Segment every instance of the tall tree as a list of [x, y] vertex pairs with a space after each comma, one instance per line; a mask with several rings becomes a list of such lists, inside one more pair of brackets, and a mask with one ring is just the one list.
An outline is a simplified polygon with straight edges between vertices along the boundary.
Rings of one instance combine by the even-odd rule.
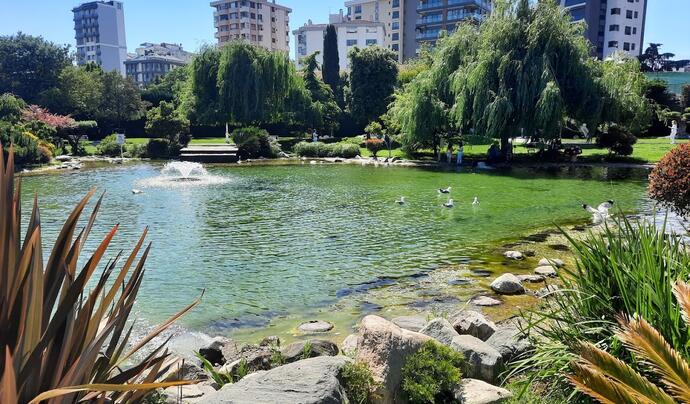
[[336, 27], [329, 23], [324, 37], [323, 50], [323, 59], [322, 74], [324, 82], [329, 85], [334, 94], [339, 94], [340, 74], [340, 65], [338, 49], [338, 40]]
[[103, 96], [103, 84], [100, 69], [95, 69], [84, 67], [69, 66], [60, 73], [58, 85], [54, 88], [47, 90], [41, 95], [39, 103], [55, 113], [66, 115], [70, 115], [77, 119], [96, 119]]
[[304, 58], [303, 62], [305, 66], [303, 72], [304, 82], [306, 87], [310, 94], [312, 101], [312, 105], [309, 123], [310, 126], [321, 131], [325, 131], [332, 135], [339, 128], [339, 118], [342, 111], [338, 106], [331, 88], [318, 77], [316, 71], [320, 68], [316, 59], [318, 51]]
[[156, 82], [151, 84], [142, 90], [142, 100], [149, 102], [154, 106], [158, 106], [163, 101], [174, 103], [176, 107], [180, 105], [185, 85], [189, 77], [190, 70], [189, 66], [185, 66], [176, 68], [166, 74]]
[[221, 114], [220, 107], [220, 101], [218, 87], [218, 72], [220, 61], [220, 51], [213, 47], [204, 47], [198, 55], [194, 58], [190, 68], [190, 74], [188, 79], [187, 90], [181, 104], [182, 109], [186, 114], [190, 121], [210, 125], [216, 125], [223, 124], [227, 122]]
[[675, 54], [671, 53], [661, 53], [660, 49], [663, 45], [660, 43], [650, 43], [643, 54], [639, 56], [639, 59], [642, 64], [643, 69], [646, 71], [653, 72], [666, 70], [668, 66]]
[[377, 46], [373, 46], [362, 49], [355, 47], [349, 52], [350, 66], [349, 110], [361, 130], [369, 123], [377, 119], [386, 112], [396, 87], [398, 70], [396, 54], [391, 51]]
[[131, 79], [123, 78], [118, 72], [107, 72], [102, 74], [103, 94], [99, 109], [99, 127], [107, 129], [113, 129], [120, 128], [124, 122], [140, 119], [143, 115], [144, 111], [144, 105], [141, 99], [140, 90]]
[[69, 46], [59, 46], [40, 37], [29, 36], [20, 32], [15, 35], [7, 36], [0, 36], [0, 94], [8, 92], [16, 95], [31, 103], [37, 102], [41, 93], [57, 86], [60, 72], [71, 63], [68, 53]]

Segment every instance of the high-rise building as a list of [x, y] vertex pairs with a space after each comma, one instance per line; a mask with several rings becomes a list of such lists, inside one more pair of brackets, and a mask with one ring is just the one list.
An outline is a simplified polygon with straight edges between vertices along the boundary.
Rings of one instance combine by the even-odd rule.
[[[344, 71], [349, 69], [349, 60], [347, 56], [348, 52], [352, 47], [383, 46], [385, 38], [385, 23], [361, 20], [350, 20], [345, 17], [342, 12], [330, 16], [329, 23], [335, 26], [338, 40], [339, 67]], [[324, 37], [328, 24], [313, 24], [310, 19], [305, 25], [293, 31], [296, 42], [295, 49], [298, 68], [302, 67], [301, 59], [316, 52], [320, 52], [316, 58], [319, 63], [323, 63], [323, 57]]]
[[270, 50], [289, 52], [289, 15], [292, 9], [278, 4], [273, 0], [217, 0], [210, 3], [214, 10], [214, 25], [216, 29], [215, 37], [220, 45], [236, 40], [243, 40]]
[[440, 33], [443, 31], [450, 33], [455, 31], [457, 24], [468, 21], [472, 21], [481, 22], [491, 11], [491, 0], [420, 0], [417, 6], [417, 10], [419, 17], [416, 22], [416, 27], [417, 33], [416, 38], [419, 45], [426, 44], [433, 45], [439, 37]]
[[570, 12], [574, 21], [584, 21], [587, 26], [586, 36], [593, 45], [596, 56], [603, 59], [618, 51], [623, 51], [633, 56], [638, 56], [642, 53], [644, 44], [644, 34], [646, 19], [647, 0], [560, 0], [560, 4]]
[[127, 52], [124, 19], [123, 3], [119, 1], [92, 1], [73, 8], [75, 33], [77, 64], [82, 65], [89, 63], [97, 63], [104, 71], [116, 71], [125, 75], [124, 62], [127, 58]]
[[398, 56], [399, 63], [416, 56], [415, 24], [417, 19], [417, 6], [418, 0], [349, 0], [344, 3], [348, 10], [347, 17], [353, 21], [370, 21], [383, 23], [386, 31], [383, 46], [395, 52]]
[[177, 44], [161, 43], [162, 44], [143, 43], [136, 50], [136, 54], [131, 56], [125, 63], [126, 75], [139, 85], [143, 87], [149, 84], [158, 78], [163, 76], [172, 70], [185, 65], [190, 61], [192, 54], [183, 50], [182, 46]]

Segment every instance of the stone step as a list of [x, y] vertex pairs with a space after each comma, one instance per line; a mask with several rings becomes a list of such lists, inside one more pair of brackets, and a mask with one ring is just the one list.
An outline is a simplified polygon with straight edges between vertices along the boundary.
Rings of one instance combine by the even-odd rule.
[[221, 145], [217, 146], [199, 146], [195, 145], [195, 146], [188, 147], [181, 150], [181, 154], [228, 154], [237, 153], [238, 148], [234, 146]]
[[235, 163], [239, 160], [236, 153], [210, 153], [212, 154], [204, 153], [182, 153], [180, 156], [180, 160], [185, 161], [197, 162], [202, 163]]

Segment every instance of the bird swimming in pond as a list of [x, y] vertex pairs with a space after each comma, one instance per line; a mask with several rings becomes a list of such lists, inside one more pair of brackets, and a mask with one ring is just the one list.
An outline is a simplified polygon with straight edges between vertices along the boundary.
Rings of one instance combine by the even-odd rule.
[[593, 208], [592, 206], [585, 204], [582, 205], [583, 209], [584, 209], [593, 215], [592, 219], [594, 224], [599, 224], [605, 221], [609, 216], [609, 211], [614, 205], [614, 200], [608, 200], [608, 201], [601, 203], [597, 208]]
[[400, 205], [404, 205], [406, 202], [405, 197], [403, 196], [401, 196], [400, 199], [399, 199], [395, 202]]
[[451, 186], [446, 187], [448, 188], [442, 188], [438, 189], [438, 192], [441, 194], [450, 194], [451, 192]]
[[480, 204], [480, 202], [477, 196], [475, 196], [473, 201], [472, 204], [473, 205], [475, 206]]
[[451, 208], [454, 207], [454, 203], [453, 199], [449, 199], [448, 202], [444, 203], [443, 206], [447, 208]]
[[142, 194], [143, 192], [142, 190], [136, 189], [132, 189], [132, 194]]

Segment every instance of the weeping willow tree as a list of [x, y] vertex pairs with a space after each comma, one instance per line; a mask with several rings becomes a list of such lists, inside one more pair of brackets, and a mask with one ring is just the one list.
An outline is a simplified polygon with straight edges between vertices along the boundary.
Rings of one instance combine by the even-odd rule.
[[339, 117], [342, 112], [337, 103], [334, 93], [330, 86], [317, 76], [317, 71], [320, 67], [316, 58], [319, 53], [318, 51], [304, 58], [302, 62], [305, 66], [302, 72], [305, 85], [310, 94], [313, 103], [307, 121], [310, 127], [326, 132], [332, 135], [339, 128]]
[[590, 55], [589, 44], [584, 36], [584, 27], [580, 24], [572, 24], [569, 15], [552, 0], [541, 1], [532, 9], [527, 0], [515, 2], [501, 0], [494, 2], [494, 9], [490, 17], [482, 24], [477, 44], [478, 52], [473, 61], [460, 67], [453, 79], [453, 88], [456, 95], [453, 117], [459, 127], [470, 126], [489, 137], [501, 139], [503, 154], [509, 153], [509, 138], [523, 136], [548, 140], [560, 137], [561, 123], [566, 116], [595, 124], [601, 112], [602, 104], [595, 73], [595, 61]]
[[436, 48], [424, 55], [424, 60], [417, 62], [425, 65], [425, 69], [420, 72], [397, 93], [388, 113], [392, 121], [397, 122], [400, 126], [403, 137], [403, 142], [409, 149], [432, 148], [437, 152], [443, 138], [451, 136], [458, 130], [452, 117], [451, 110], [455, 102], [455, 95], [453, 89], [453, 77], [461, 66], [470, 62], [475, 55], [475, 48], [474, 44], [478, 36], [478, 29], [472, 25], [462, 25], [454, 35], [440, 39]]
[[304, 80], [296, 71], [287, 54], [280, 52], [273, 52], [242, 42], [234, 42], [218, 50], [211, 48], [204, 49], [193, 61], [191, 69], [188, 100], [186, 110], [191, 119], [199, 123], [210, 125], [221, 125], [227, 123], [238, 125], [254, 125], [258, 124], [302, 120], [308, 115], [311, 104], [310, 94], [306, 89]]

